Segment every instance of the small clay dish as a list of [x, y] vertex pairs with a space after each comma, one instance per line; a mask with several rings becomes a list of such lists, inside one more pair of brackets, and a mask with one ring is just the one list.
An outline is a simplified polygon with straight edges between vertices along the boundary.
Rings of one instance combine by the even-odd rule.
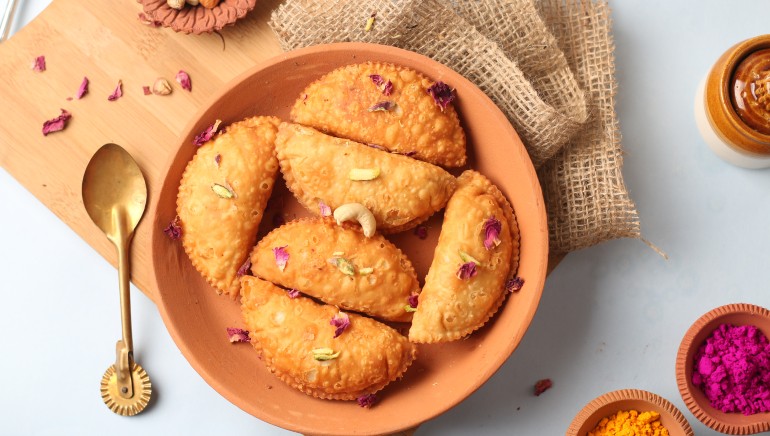
[[738, 413], [725, 413], [711, 406], [709, 401], [703, 391], [692, 383], [692, 378], [695, 355], [708, 336], [721, 324], [744, 325], [755, 325], [766, 337], [770, 337], [770, 310], [752, 304], [730, 304], [713, 309], [699, 318], [687, 331], [679, 347], [676, 362], [676, 377], [679, 390], [686, 405], [693, 415], [707, 426], [722, 433], [733, 435], [746, 435], [764, 432], [770, 430], [770, 413], [760, 413], [748, 416]]
[[639, 412], [653, 411], [659, 413], [661, 423], [668, 431], [670, 436], [695, 436], [690, 425], [683, 415], [674, 405], [664, 398], [658, 395], [647, 391], [634, 389], [624, 389], [603, 394], [590, 402], [576, 415], [566, 433], [567, 436], [585, 436], [596, 427], [603, 418], [607, 418], [619, 411], [635, 410]]
[[160, 23], [165, 27], [169, 27], [178, 32], [198, 34], [209, 33], [220, 30], [226, 26], [234, 24], [238, 19], [242, 18], [255, 7], [256, 0], [223, 0], [213, 8], [206, 8], [201, 5], [196, 6], [186, 5], [180, 10], [173, 9], [168, 5], [166, 0], [137, 0], [142, 6], [147, 19]]

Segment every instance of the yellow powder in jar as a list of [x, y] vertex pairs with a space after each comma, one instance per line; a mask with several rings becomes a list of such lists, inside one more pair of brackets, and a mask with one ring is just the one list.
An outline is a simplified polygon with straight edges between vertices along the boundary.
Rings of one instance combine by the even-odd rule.
[[620, 411], [608, 417], [603, 418], [592, 431], [588, 433], [588, 436], [668, 436], [669, 432], [660, 421], [660, 414], [654, 411], [640, 412], [634, 410]]

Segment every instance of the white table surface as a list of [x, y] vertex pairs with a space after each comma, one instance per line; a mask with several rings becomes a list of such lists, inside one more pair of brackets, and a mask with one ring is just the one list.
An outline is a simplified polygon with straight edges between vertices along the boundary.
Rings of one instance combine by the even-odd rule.
[[[624, 178], [641, 216], [643, 234], [670, 255], [668, 262], [637, 240], [616, 240], [569, 255], [549, 278], [536, 316], [521, 345], [491, 380], [463, 403], [417, 430], [417, 435], [562, 435], [578, 410], [601, 393], [624, 388], [648, 389], [670, 400], [684, 413], [698, 435], [714, 435], [685, 408], [675, 384], [674, 365], [678, 344], [690, 324], [707, 311], [723, 304], [745, 302], [770, 307], [770, 170], [745, 170], [728, 165], [710, 152], [700, 138], [693, 121], [693, 101], [696, 85], [719, 55], [735, 42], [767, 32], [768, 1], [681, 1], [619, 0], [612, 2], [619, 88], [617, 105], [625, 152]], [[282, 435], [291, 433], [258, 420], [226, 401], [203, 381], [182, 356], [168, 334], [154, 305], [135, 288], [132, 292], [136, 359], [151, 375], [155, 398], [147, 411], [131, 419], [115, 416], [103, 405], [98, 391], [102, 373], [114, 361], [114, 344], [120, 335], [116, 271], [7, 173], [0, 168], [0, 394], [0, 433], [12, 435], [63, 434], [243, 434]], [[50, 0], [22, 1], [15, 30], [35, 17]], [[531, 393], [535, 380], [551, 377], [555, 386], [538, 398]]]

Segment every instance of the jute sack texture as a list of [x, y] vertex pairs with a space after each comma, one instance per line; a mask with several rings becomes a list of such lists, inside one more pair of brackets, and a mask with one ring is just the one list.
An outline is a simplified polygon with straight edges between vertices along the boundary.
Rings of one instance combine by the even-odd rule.
[[[391, 45], [423, 54], [451, 68], [476, 84], [500, 107], [519, 133], [538, 172], [546, 201], [552, 252], [568, 252], [614, 238], [639, 236], [638, 217], [622, 181], [619, 137], [613, 107], [615, 86], [608, 9], [605, 3], [547, 0], [536, 5], [532, 0], [460, 0], [453, 2], [409, 0], [287, 0], [274, 10], [269, 24], [277, 34], [284, 50], [331, 42], [356, 41]], [[603, 39], [597, 38], [587, 45], [575, 41], [586, 36], [593, 36], [601, 30], [593, 20], [605, 22]], [[363, 25], [372, 13], [376, 13], [374, 26], [368, 33]]]

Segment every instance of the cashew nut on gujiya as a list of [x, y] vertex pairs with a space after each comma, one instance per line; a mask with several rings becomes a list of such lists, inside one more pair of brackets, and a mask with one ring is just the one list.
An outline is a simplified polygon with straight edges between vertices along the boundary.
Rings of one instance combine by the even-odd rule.
[[374, 215], [363, 205], [359, 203], [348, 203], [339, 207], [334, 211], [333, 215], [338, 225], [342, 225], [342, 222], [354, 220], [359, 222], [366, 237], [371, 237], [375, 234], [376, 228], [376, 221]]

